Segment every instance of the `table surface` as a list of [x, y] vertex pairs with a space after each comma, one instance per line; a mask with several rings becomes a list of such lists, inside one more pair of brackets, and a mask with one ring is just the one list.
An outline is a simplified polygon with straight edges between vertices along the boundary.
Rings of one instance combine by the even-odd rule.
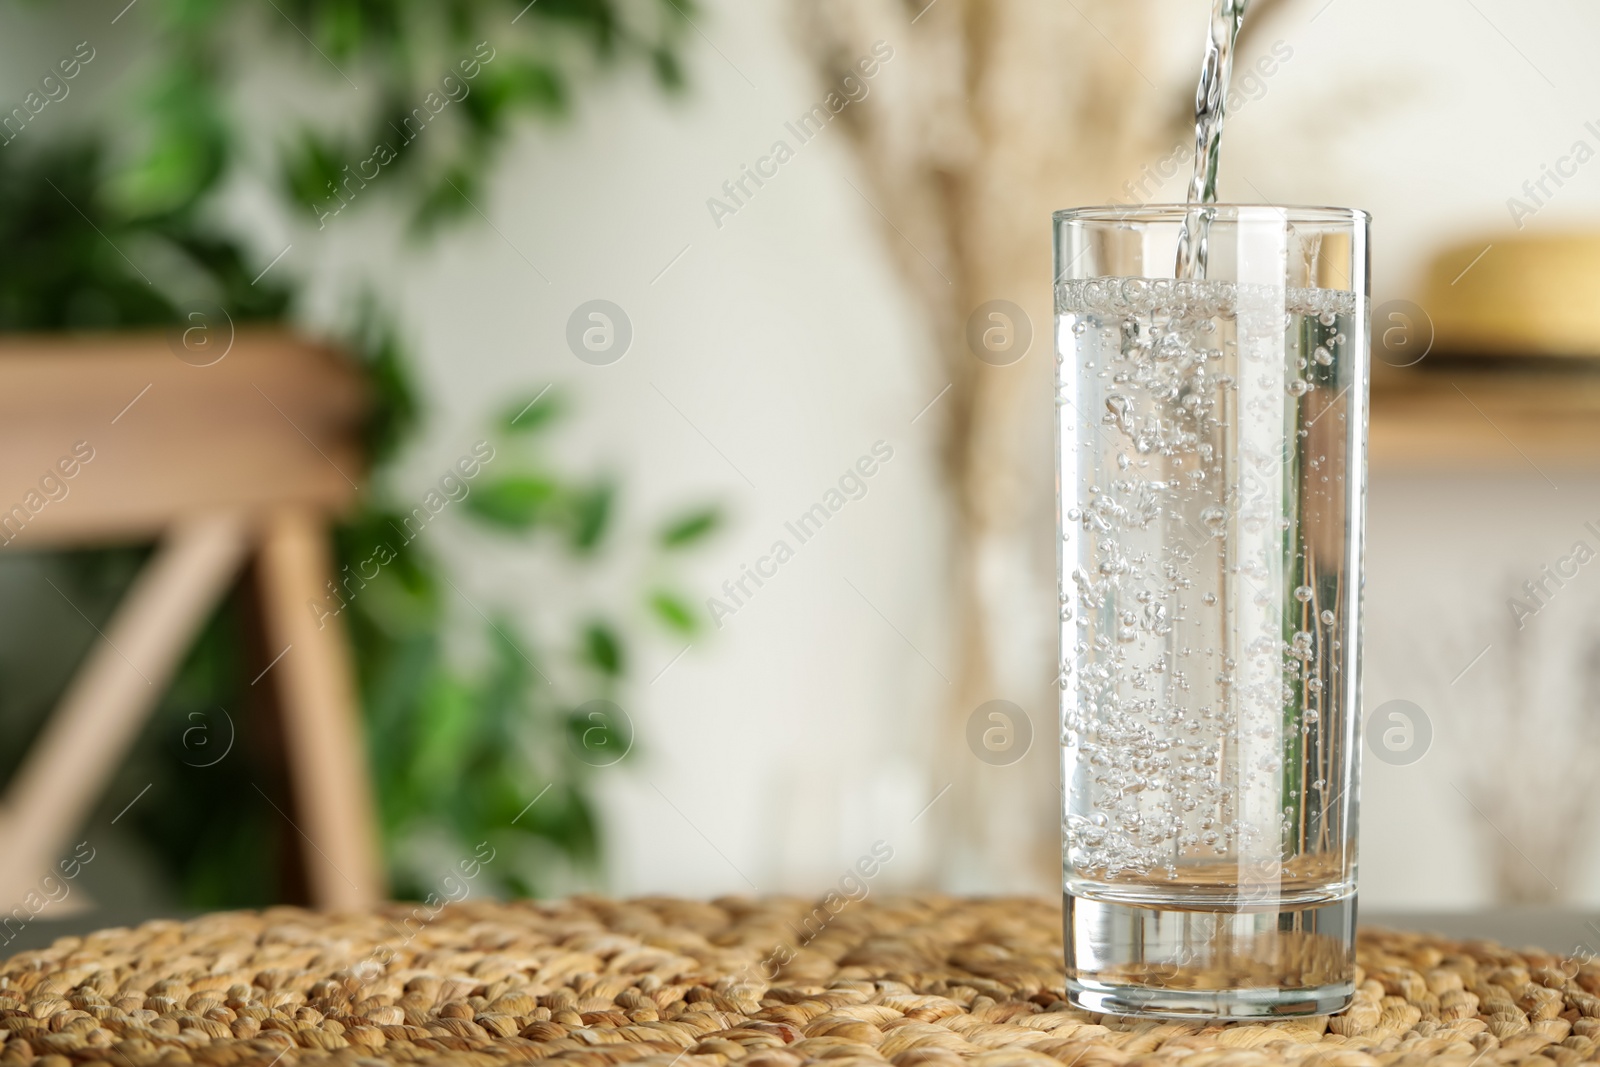
[[[1534, 947], [1571, 956], [1585, 951], [1600, 955], [1600, 913], [1568, 908], [1506, 907], [1471, 911], [1361, 911], [1360, 922], [1365, 927], [1438, 934], [1457, 939], [1483, 938], [1514, 947]], [[37, 919], [6, 944], [0, 937], [0, 957], [28, 949], [44, 948], [61, 936], [80, 935], [114, 926], [132, 926], [149, 919], [166, 918], [182, 920], [195, 917], [192, 913], [157, 913], [94, 909], [60, 919]]]
[[[1414, 1063], [1559, 1067], [1600, 1060], [1600, 962], [1432, 935], [1366, 930], [1357, 944], [1357, 1000], [1341, 1015], [1244, 1024], [1126, 1018], [1082, 1012], [1063, 1002], [1059, 903], [1033, 899], [873, 896], [830, 913], [800, 898], [693, 900], [666, 898], [503, 903], [470, 901], [433, 912], [408, 904], [342, 916], [286, 908], [218, 914], [77, 935], [39, 923], [31, 936], [59, 935], [47, 948], [17, 952], [0, 964], [0, 1064], [45, 1067], [251, 1067], [408, 1062], [480, 1066], [538, 1059], [573, 1067], [964, 1067], [1407, 1067]], [[1530, 932], [1561, 944], [1582, 920], [1506, 912], [1497, 919], [1514, 939]], [[1477, 936], [1494, 923], [1467, 926]]]

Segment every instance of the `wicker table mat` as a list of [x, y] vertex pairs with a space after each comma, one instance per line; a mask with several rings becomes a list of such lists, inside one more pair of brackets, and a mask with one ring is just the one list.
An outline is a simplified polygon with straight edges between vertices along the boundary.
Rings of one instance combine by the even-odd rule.
[[1600, 964], [1492, 945], [1370, 931], [1361, 936], [1358, 1001], [1342, 1016], [1256, 1024], [1138, 1021], [1078, 1012], [1063, 1004], [1058, 905], [1034, 900], [873, 899], [830, 912], [800, 900], [576, 900], [543, 904], [463, 903], [437, 911], [397, 906], [372, 914], [328, 917], [294, 909], [229, 913], [71, 937], [0, 963], [0, 1064], [111, 1067], [412, 1062], [487, 1064], [537, 1060], [588, 1067], [633, 1063], [645, 1067], [792, 1067], [827, 1060], [825, 1067], [959, 1067], [1094, 1067], [1147, 1064], [1223, 1067], [1291, 1063], [1309, 1067], [1373, 1064], [1571, 1064], [1600, 1058]]

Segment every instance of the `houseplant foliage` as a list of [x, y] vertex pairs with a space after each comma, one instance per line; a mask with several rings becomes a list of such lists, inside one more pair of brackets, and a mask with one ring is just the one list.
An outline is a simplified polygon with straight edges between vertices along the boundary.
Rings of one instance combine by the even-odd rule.
[[[415, 220], [425, 225], [469, 211], [486, 170], [516, 119], [527, 116], [558, 118], [571, 112], [577, 90], [605, 69], [646, 66], [661, 87], [672, 91], [683, 84], [677, 49], [694, 8], [688, 0], [536, 0], [279, 0], [260, 13], [281, 54], [321, 77], [317, 97], [356, 113], [354, 124], [325, 122], [310, 115], [276, 160], [287, 192], [309, 208], [329, 199], [353, 163], [367, 157], [380, 141], [395, 145], [394, 159], [384, 165], [384, 184], [406, 186]], [[146, 216], [182, 210], [200, 201], [225, 174], [243, 138], [228, 108], [223, 59], [249, 46], [254, 15], [222, 0], [166, 0], [152, 6], [162, 57], [146, 95], [134, 161], [116, 175], [111, 190], [125, 210]], [[426, 138], [407, 138], [419, 124], [428, 126]]]
[[[592, 718], [591, 701], [616, 701], [631, 666], [629, 635], [650, 626], [688, 642], [701, 623], [671, 582], [676, 558], [716, 529], [717, 512], [705, 506], [675, 513], [646, 532], [618, 528], [616, 483], [604, 475], [574, 476], [549, 462], [543, 443], [564, 414], [560, 395], [549, 393], [510, 404], [485, 442], [495, 459], [461, 501], [463, 521], [488, 537], [533, 542], [569, 572], [603, 564], [631, 566], [635, 596], [627, 603], [587, 607], [552, 641], [529, 641], [508, 614], [479, 609], [421, 545], [406, 542], [408, 512], [391, 497], [367, 507], [340, 532], [340, 559], [355, 561], [391, 558], [341, 611], [354, 640], [369, 724], [370, 746], [395, 888], [404, 895], [425, 896], [477, 842], [488, 841], [500, 859], [484, 867], [484, 878], [505, 892], [528, 894], [571, 886], [571, 874], [592, 868], [597, 858], [597, 821], [588, 790], [593, 774], [628, 754], [633, 741], [629, 722]], [[461, 670], [447, 648], [448, 619], [482, 622], [477, 663]]]
[[[173, 324], [195, 299], [221, 304], [236, 323], [292, 319], [297, 285], [287, 269], [266, 277], [218, 218], [217, 194], [260, 150], [234, 104], [236, 56], [268, 49], [287, 64], [323, 63], [330, 86], [359, 77], [362, 88], [339, 121], [301, 115], [295, 135], [269, 149], [282, 197], [313, 215], [346, 169], [418, 105], [427, 110], [427, 136], [395, 153], [382, 178], [416, 234], [474, 216], [471, 208], [489, 166], [518, 119], [569, 116], [580, 88], [613, 71], [643, 68], [665, 90], [682, 84], [676, 51], [692, 9], [686, 0], [540, 0], [535, 4], [489, 0], [277, 0], [267, 18], [216, 0], [144, 0], [137, 12], [152, 40], [147, 71], [95, 130], [0, 149], [0, 238], [11, 253], [0, 262], [0, 330], [130, 329]], [[562, 635], [521, 633], [499, 604], [470, 602], [425, 539], [404, 546], [340, 613], [354, 643], [393, 891], [426, 897], [443, 871], [488, 839], [504, 859], [488, 865], [477, 886], [525, 894], [564, 888], [595, 868], [598, 824], [589, 788], [597, 763], [582, 754], [595, 729], [584, 702], [614, 696], [629, 673], [631, 641], [647, 626], [687, 640], [698, 624], [672, 585], [673, 561], [717, 526], [715, 509], [695, 508], [648, 523], [624, 514], [612, 478], [560, 469], [545, 446], [565, 410], [559, 391], [519, 402], [485, 433], [498, 457], [449, 520], [484, 537], [523, 541], [577, 569], [613, 564], [620, 552], [638, 568], [635, 596], [579, 610]], [[194, 907], [262, 904], [280, 897], [299, 842], [257, 793], [283, 796], [272, 732], [253, 711], [262, 696], [250, 681], [262, 658], [238, 603], [229, 603], [206, 627], [113, 791], [151, 790], [127, 819]], [[336, 536], [339, 566], [365, 561], [413, 505], [386, 475], [422, 418], [393, 324], [374, 298], [341, 340], [366, 369], [376, 399], [367, 432], [374, 486]], [[63, 593], [103, 619], [128, 584], [145, 549], [65, 553], [38, 561]], [[54, 697], [15, 684], [30, 666], [13, 660], [0, 676], [0, 732], [13, 741], [0, 773], [8, 772]], [[196, 760], [193, 740], [217, 729], [220, 714], [241, 740], [229, 759]], [[443, 73], [466, 78], [461, 57], [476, 57], [470, 92], [434, 111]], [[482, 638], [463, 654], [458, 636], [465, 626]]]

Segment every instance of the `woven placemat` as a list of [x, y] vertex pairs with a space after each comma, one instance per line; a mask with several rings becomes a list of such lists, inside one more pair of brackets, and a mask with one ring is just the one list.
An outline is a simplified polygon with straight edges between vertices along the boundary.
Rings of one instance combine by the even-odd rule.
[[326, 916], [295, 909], [213, 915], [183, 923], [164, 921], [61, 939], [48, 949], [22, 953], [0, 965], [0, 1064], [113, 1067], [411, 1062], [486, 1065], [531, 1059], [594, 1067], [628, 1063], [651, 1067], [792, 1067], [827, 1060], [827, 1067], [892, 1063], [899, 1067], [1094, 1067], [1129, 1065], [1354, 1067], [1375, 1064], [1570, 1064], [1596, 1059], [1600, 1030], [1600, 964], [1409, 934], [1365, 932], [1360, 942], [1359, 998], [1344, 1015], [1260, 1024], [1141, 1021], [1077, 1012], [1063, 1003], [1058, 905], [1035, 900], [964, 900], [926, 896], [845, 903], [837, 915], [801, 900], [573, 900], [551, 903], [465, 903], [434, 911], [397, 906], [366, 915]]

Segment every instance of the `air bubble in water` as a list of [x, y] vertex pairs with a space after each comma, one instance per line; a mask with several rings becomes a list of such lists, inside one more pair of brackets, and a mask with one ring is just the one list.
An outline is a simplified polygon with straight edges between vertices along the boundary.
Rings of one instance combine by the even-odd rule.
[[[1337, 657], [1338, 611], [1310, 609], [1327, 585], [1290, 586], [1291, 606], [1305, 605], [1304, 631], [1270, 634], [1262, 648], [1232, 650], [1212, 631], [1220, 623], [1222, 581], [1239, 582], [1238, 607], [1270, 618], [1284, 608], [1260, 554], [1230, 555], [1233, 533], [1292, 531], [1297, 516], [1263, 504], [1230, 465], [1242, 382], [1256, 382], [1265, 367], [1251, 361], [1236, 335], [1240, 292], [1230, 283], [1123, 279], [1064, 282], [1056, 290], [1065, 358], [1060, 379], [1076, 374], [1092, 404], [1081, 418], [1071, 386], [1061, 387], [1058, 422], [1063, 441], [1076, 439], [1098, 486], [1083, 485], [1061, 506], [1063, 551], [1079, 563], [1067, 578], [1078, 586], [1060, 605], [1064, 649], [1071, 647], [1058, 678], [1067, 717], [1061, 735], [1071, 749], [1085, 802], [1066, 820], [1072, 862], [1084, 876], [1143, 876], [1161, 884], [1190, 878], [1190, 869], [1273, 832], [1240, 813], [1238, 786], [1283, 781], [1292, 763], [1303, 792], [1320, 771], [1311, 760], [1326, 744], [1316, 704], [1324, 704], [1334, 730], [1344, 723], [1336, 667], [1319, 665], [1318, 656]], [[1265, 388], [1286, 387], [1278, 407], [1327, 386], [1330, 394], [1345, 384], [1332, 378], [1342, 350], [1334, 330], [1354, 317], [1354, 294], [1290, 289], [1290, 350]], [[1256, 739], [1282, 721], [1253, 714], [1264, 701], [1276, 710], [1292, 708], [1299, 728], [1259, 759], [1242, 761], [1226, 739]], [[1310, 413], [1286, 431], [1305, 466], [1303, 482], [1320, 493], [1345, 480], [1345, 472], [1306, 449]], [[1256, 473], [1270, 482], [1280, 469], [1274, 461]]]

